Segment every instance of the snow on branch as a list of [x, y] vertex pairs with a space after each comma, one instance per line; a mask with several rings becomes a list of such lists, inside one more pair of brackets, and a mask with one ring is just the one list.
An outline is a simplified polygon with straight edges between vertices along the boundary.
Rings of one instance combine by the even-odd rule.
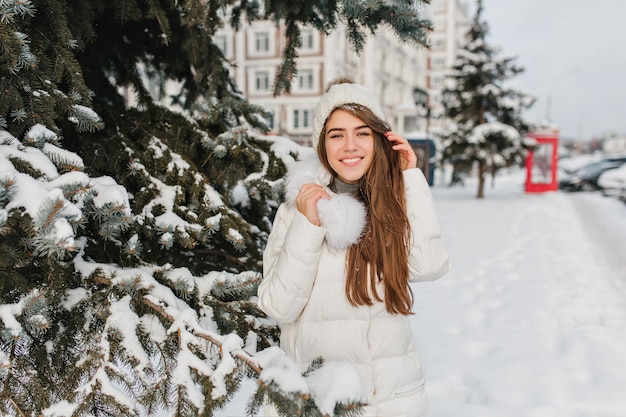
[[511, 141], [521, 140], [520, 134], [514, 127], [498, 122], [490, 122], [475, 126], [467, 140], [468, 142], [477, 144], [487, 142], [489, 137], [499, 135], [504, 137]]

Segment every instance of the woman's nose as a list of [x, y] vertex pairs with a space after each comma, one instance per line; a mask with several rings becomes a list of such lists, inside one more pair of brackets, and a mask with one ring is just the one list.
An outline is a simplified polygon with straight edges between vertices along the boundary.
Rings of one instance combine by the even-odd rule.
[[346, 137], [345, 148], [348, 150], [353, 150], [357, 148], [356, 139], [355, 135], [349, 134]]

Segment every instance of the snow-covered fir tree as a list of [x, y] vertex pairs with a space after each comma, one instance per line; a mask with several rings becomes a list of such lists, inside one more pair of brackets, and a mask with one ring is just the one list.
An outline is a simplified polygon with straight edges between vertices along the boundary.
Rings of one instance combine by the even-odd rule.
[[[319, 361], [303, 374], [277, 347], [279, 328], [256, 308], [256, 289], [261, 277], [261, 256], [275, 211], [282, 198], [282, 179], [288, 163], [307, 151], [290, 141], [260, 136], [266, 127], [264, 110], [247, 102], [229, 76], [229, 65], [211, 37], [227, 20], [234, 28], [257, 18], [280, 19], [287, 29], [283, 63], [278, 70], [277, 92], [287, 91], [295, 71], [301, 24], [329, 33], [344, 21], [356, 50], [382, 23], [394, 28], [401, 40], [425, 44], [430, 23], [419, 19], [413, 2], [348, 1], [326, 2], [199, 0], [160, 2], [149, 0], [91, 1], [1, 0], [0, 11], [0, 414], [10, 416], [131, 416], [164, 414], [172, 416], [210, 416], [231, 399], [245, 377], [259, 381], [249, 406], [251, 416], [268, 399], [286, 416], [353, 415], [359, 411], [357, 394], [336, 390], [337, 400], [321, 398], [315, 388], [339, 376]], [[160, 83], [162, 94], [177, 103], [176, 110], [159, 105], [163, 97], [152, 97], [144, 84], [147, 77]], [[133, 93], [138, 104], [128, 108], [124, 94]], [[175, 93], [162, 87], [171, 80], [181, 87]]]
[[527, 146], [524, 139], [526, 133], [531, 127], [522, 117], [522, 111], [533, 105], [535, 99], [524, 92], [505, 86], [506, 82], [524, 70], [515, 63], [516, 58], [499, 56], [499, 48], [490, 45], [486, 39], [489, 33], [488, 25], [481, 16], [483, 10], [482, 1], [478, 0], [476, 12], [471, 27], [466, 36], [466, 42], [457, 54], [450, 76], [455, 86], [445, 104], [446, 129], [442, 133], [443, 140], [442, 161], [453, 166], [452, 182], [460, 181], [463, 176], [476, 169], [478, 177], [478, 187], [476, 196], [481, 199], [484, 195], [484, 187], [486, 175], [490, 174], [494, 176], [499, 169], [524, 163]]

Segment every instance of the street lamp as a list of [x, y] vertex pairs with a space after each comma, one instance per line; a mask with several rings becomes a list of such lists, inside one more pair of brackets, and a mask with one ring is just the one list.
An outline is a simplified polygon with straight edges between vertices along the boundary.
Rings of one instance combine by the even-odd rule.
[[578, 71], [578, 69], [574, 67], [561, 72], [555, 77], [553, 79], [548, 90], [546, 109], [546, 119], [548, 123], [551, 123], [551, 116], [552, 96], [552, 92], [556, 83], [560, 80], [564, 78], [564, 76], [572, 73]]
[[446, 88], [442, 90], [441, 95], [441, 101], [444, 108], [444, 111], [448, 111], [447, 110], [452, 100], [454, 95], [454, 91], [450, 88]]
[[431, 110], [429, 104], [429, 96], [428, 92], [417, 87], [413, 89], [413, 97], [415, 105], [419, 108], [423, 108], [425, 110], [426, 124], [426, 135], [428, 139], [429, 132], [430, 114]]
[[413, 97], [415, 105], [419, 108], [423, 108], [425, 111], [426, 122], [425, 135], [426, 136], [424, 145], [424, 160], [422, 164], [422, 170], [427, 180], [430, 184], [430, 141], [429, 132], [430, 116], [431, 110], [429, 104], [429, 96], [428, 92], [420, 88], [417, 87], [413, 89]]
[[413, 91], [413, 98], [416, 105], [419, 106], [427, 107], [428, 105], [429, 94], [425, 90], [416, 87]]

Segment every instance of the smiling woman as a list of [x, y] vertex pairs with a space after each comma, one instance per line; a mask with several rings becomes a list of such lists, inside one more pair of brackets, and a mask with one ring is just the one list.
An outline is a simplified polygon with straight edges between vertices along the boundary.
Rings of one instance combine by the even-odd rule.
[[[315, 111], [313, 142], [317, 151], [317, 157], [294, 164], [287, 177], [286, 201], [278, 210], [264, 255], [264, 279], [258, 288], [259, 305], [268, 315], [281, 323], [281, 348], [305, 370], [311, 362], [320, 357], [327, 361], [346, 363], [353, 367], [359, 376], [366, 417], [424, 417], [427, 410], [424, 380], [408, 318], [412, 313], [413, 296], [409, 282], [437, 279], [449, 270], [449, 262], [429, 188], [422, 173], [416, 166], [416, 155], [406, 139], [391, 132], [378, 102], [363, 86], [344, 81], [332, 85], [320, 101]], [[277, 415], [268, 408], [265, 416]]]

